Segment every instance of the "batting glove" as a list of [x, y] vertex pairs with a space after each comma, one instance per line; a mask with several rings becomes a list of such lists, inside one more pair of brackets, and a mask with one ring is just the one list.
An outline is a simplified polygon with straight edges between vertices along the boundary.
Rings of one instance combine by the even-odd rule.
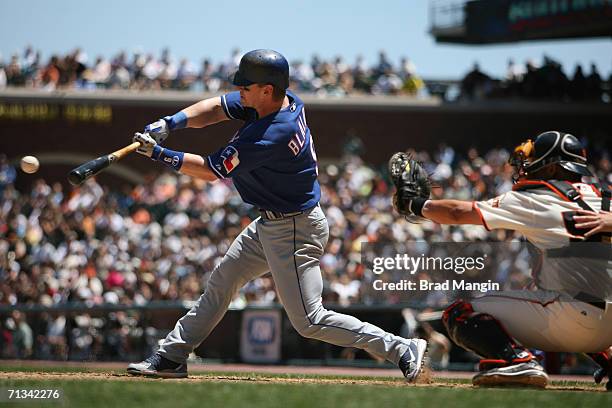
[[169, 135], [170, 131], [170, 127], [165, 119], [160, 119], [152, 123], [145, 126], [143, 134], [149, 134], [154, 141], [158, 144], [161, 144]]
[[157, 144], [156, 140], [148, 133], [142, 133], [136, 132], [133, 138], [133, 142], [140, 142], [141, 146], [137, 149], [137, 153], [144, 155], [151, 158], [154, 149]]

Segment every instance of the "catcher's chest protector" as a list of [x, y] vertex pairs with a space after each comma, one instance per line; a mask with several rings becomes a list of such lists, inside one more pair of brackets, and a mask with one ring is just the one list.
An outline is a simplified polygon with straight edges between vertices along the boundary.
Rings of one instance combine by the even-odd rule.
[[[587, 211], [597, 211], [598, 209], [590, 207], [583, 199], [581, 195], [570, 182], [561, 180], [550, 180], [546, 181], [540, 180], [528, 180], [519, 182], [514, 186], [513, 191], [526, 191], [536, 189], [546, 188], [550, 190], [567, 201], [574, 202]], [[595, 192], [596, 191], [601, 198], [601, 211], [610, 211], [610, 203], [612, 195], [612, 191], [607, 184], [601, 183], [590, 184]], [[612, 237], [612, 233], [600, 233], [590, 237], [587, 241], [598, 242], [610, 242], [610, 237]], [[570, 212], [564, 214], [564, 220], [568, 228], [575, 224], [573, 217], [575, 215]], [[575, 230], [577, 236], [582, 232]]]

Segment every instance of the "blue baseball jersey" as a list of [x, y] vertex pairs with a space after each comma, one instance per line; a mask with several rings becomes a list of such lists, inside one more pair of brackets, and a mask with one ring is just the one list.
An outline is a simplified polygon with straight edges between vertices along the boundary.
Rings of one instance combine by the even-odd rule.
[[318, 171], [316, 154], [310, 131], [307, 125], [303, 101], [291, 92], [287, 91], [290, 106], [260, 119], [255, 109], [241, 106], [239, 92], [232, 92], [221, 96], [222, 107], [228, 118], [243, 121], [243, 125], [224, 148], [206, 158], [208, 165], [215, 175], [221, 179], [231, 177], [236, 188], [244, 201], [262, 209], [285, 213], [306, 210], [316, 205], [320, 198], [320, 187], [317, 179]]

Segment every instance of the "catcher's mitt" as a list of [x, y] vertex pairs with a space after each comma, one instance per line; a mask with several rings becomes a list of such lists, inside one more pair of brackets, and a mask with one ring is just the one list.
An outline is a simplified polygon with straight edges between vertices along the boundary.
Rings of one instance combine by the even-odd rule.
[[413, 159], [408, 154], [401, 152], [397, 152], [391, 157], [388, 164], [391, 177], [393, 182], [397, 189], [393, 197], [393, 205], [396, 211], [406, 217], [409, 222], [418, 222], [423, 220], [422, 213], [422, 208], [425, 202], [430, 196], [432, 186], [429, 177], [427, 173], [420, 163]]

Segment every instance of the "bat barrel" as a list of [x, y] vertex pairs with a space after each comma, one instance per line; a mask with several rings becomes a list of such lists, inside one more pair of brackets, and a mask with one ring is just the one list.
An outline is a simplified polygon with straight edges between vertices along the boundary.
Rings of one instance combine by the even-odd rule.
[[95, 159], [85, 163], [74, 169], [69, 173], [68, 178], [69, 182], [73, 185], [76, 186], [82, 183], [89, 178], [93, 176], [117, 160], [119, 160], [128, 154], [136, 150], [141, 146], [141, 142], [134, 142], [129, 145], [112, 153]]
[[76, 186], [82, 183], [89, 178], [93, 176], [102, 170], [110, 165], [111, 161], [110, 159], [111, 155], [106, 156], [102, 156], [90, 161], [85, 163], [71, 171], [68, 176], [68, 180], [72, 185]]

